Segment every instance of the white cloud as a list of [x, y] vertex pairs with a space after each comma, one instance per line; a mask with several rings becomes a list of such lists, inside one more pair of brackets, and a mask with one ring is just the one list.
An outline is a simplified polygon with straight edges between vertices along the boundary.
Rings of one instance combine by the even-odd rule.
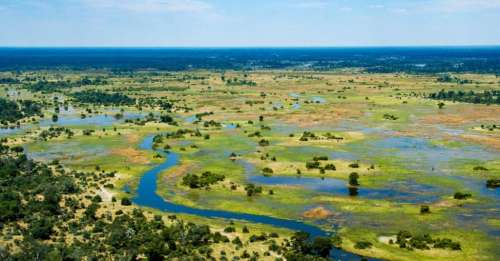
[[341, 7], [339, 10], [346, 12], [349, 12], [353, 10], [351, 7]]
[[443, 3], [445, 7], [447, 7], [453, 11], [453, 10], [457, 11], [470, 10], [487, 9], [496, 8], [500, 8], [500, 0], [443, 0]]
[[203, 1], [197, 0], [83, 0], [84, 3], [94, 8], [99, 8], [118, 9], [136, 12], [146, 12], [150, 13], [173, 12], [198, 13], [213, 11], [213, 6]]
[[450, 13], [457, 12], [469, 12], [484, 11], [491, 10], [500, 9], [500, 0], [440, 0], [438, 1], [428, 1], [424, 10], [429, 10], [441, 12], [446, 12]]
[[368, 6], [370, 7], [368, 8], [375, 9], [381, 9], [385, 8], [385, 6], [380, 4], [373, 4]]
[[329, 2], [325, 1], [315, 0], [304, 0], [302, 1], [301, 1], [293, 3], [293, 6], [297, 8], [323, 8], [327, 6]]
[[390, 11], [397, 14], [407, 14], [408, 12], [409, 11], [405, 8], [390, 8], [389, 11]]

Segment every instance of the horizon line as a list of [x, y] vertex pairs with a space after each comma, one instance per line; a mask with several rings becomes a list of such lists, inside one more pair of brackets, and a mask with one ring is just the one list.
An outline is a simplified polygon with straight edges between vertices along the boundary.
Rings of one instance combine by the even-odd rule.
[[100, 48], [127, 49], [273, 49], [271, 48], [280, 49], [292, 49], [290, 48], [304, 49], [311, 48], [309, 49], [332, 48], [420, 48], [424, 47], [437, 48], [461, 48], [496, 47], [500, 47], [500, 43], [498, 44], [475, 44], [463, 45], [459, 44], [455, 45], [444, 45], [437, 44], [433, 45], [429, 44], [419, 45], [336, 45], [338, 46], [333, 45], [329, 46], [325, 45], [307, 46], [294, 45], [272, 46], [259, 45], [251, 46], [200, 46], [146, 46], [135, 45], [125, 46], [101, 45], [90, 46], [82, 45], [83, 46], [75, 45], [43, 45], [37, 46], [17, 45], [8, 45], [4, 46], [0, 45], [0, 48], [39, 49], [59, 49], [68, 48], [81, 49]]

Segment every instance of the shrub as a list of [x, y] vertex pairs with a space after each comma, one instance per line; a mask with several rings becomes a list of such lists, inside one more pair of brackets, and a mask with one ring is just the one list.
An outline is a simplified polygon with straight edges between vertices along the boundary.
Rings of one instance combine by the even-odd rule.
[[456, 192], [454, 195], [454, 199], [463, 200], [467, 199], [473, 196], [469, 193]]
[[372, 247], [372, 243], [365, 241], [360, 241], [356, 242], [354, 247], [357, 249], [368, 249]]
[[128, 206], [132, 204], [132, 203], [128, 197], [125, 197], [121, 199], [121, 205], [126, 206]]

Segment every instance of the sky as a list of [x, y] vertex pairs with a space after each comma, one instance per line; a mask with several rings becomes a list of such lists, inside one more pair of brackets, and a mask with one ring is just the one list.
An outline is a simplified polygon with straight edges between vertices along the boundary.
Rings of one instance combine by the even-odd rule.
[[0, 0], [0, 46], [104, 46], [127, 47], [135, 46], [152, 47], [219, 47], [332, 46], [410, 46], [433, 45], [500, 45], [500, 0]]

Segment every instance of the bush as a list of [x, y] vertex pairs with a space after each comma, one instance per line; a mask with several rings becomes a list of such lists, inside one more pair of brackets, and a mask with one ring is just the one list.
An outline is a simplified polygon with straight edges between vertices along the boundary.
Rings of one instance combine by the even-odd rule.
[[430, 207], [427, 205], [422, 205], [420, 208], [420, 214], [426, 214], [430, 213]]
[[43, 218], [35, 220], [29, 224], [29, 233], [33, 238], [46, 240], [50, 238], [50, 236], [53, 232], [53, 227], [54, 223], [50, 220], [47, 218]]
[[132, 203], [129, 198], [125, 197], [121, 199], [121, 205], [126, 206], [130, 206]]
[[306, 163], [306, 168], [309, 169], [316, 169], [320, 168], [320, 165], [321, 163], [317, 161], [309, 161], [307, 162]]
[[224, 232], [227, 233], [233, 233], [237, 230], [233, 227], [229, 226], [229, 227], [224, 228]]
[[467, 199], [473, 196], [469, 193], [456, 192], [454, 195], [454, 199], [463, 200]]
[[359, 241], [355, 243], [354, 247], [357, 249], [368, 249], [372, 247], [372, 243], [365, 241]]

